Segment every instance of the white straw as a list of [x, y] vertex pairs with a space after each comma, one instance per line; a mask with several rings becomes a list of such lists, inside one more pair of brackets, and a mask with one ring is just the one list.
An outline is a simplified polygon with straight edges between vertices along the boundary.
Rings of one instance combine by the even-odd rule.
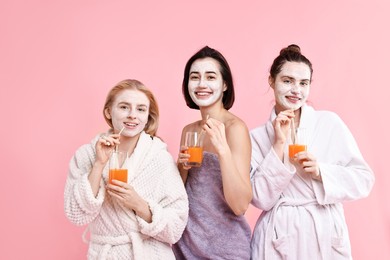
[[292, 136], [294, 140], [293, 139], [293, 144], [296, 144], [296, 134], [295, 130], [296, 132], [294, 121], [294, 119], [291, 119], [291, 124], [292, 132], [293, 136]]
[[[119, 133], [119, 135], [120, 135], [125, 128], [125, 126], [123, 126]], [[118, 151], [118, 145], [116, 145], [115, 150], [117, 153]], [[120, 138], [121, 137], [119, 137], [119, 138]]]
[[125, 128], [125, 126], [122, 126], [124, 127], [120, 130], [119, 135], [120, 135]]

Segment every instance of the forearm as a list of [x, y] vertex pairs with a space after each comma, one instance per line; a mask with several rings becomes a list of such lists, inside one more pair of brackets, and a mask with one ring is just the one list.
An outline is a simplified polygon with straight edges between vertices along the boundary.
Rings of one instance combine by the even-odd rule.
[[105, 165], [102, 164], [98, 162], [94, 162], [93, 166], [89, 175], [88, 174], [88, 179], [92, 189], [94, 196], [96, 197], [100, 188], [100, 184], [102, 176], [102, 173]]
[[247, 171], [246, 175], [241, 173], [238, 169], [230, 151], [229, 150], [225, 152], [220, 154], [219, 158], [222, 178], [223, 190], [225, 198], [228, 204], [233, 211], [237, 215], [241, 215], [245, 213], [247, 209], [252, 198], [252, 190], [249, 177], [249, 161], [248, 164]]
[[144, 220], [148, 223], [151, 223], [152, 221], [152, 214], [148, 204], [145, 200], [141, 199], [139, 202], [139, 203], [134, 209], [135, 214]]
[[185, 170], [182, 163], [178, 163], [178, 169], [183, 182], [185, 185], [188, 175], [188, 171], [186, 168]]

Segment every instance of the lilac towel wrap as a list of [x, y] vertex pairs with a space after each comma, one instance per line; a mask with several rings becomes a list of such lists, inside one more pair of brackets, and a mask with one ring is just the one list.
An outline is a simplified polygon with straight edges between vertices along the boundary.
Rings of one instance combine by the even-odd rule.
[[214, 153], [204, 152], [204, 158], [201, 168], [190, 168], [186, 184], [186, 189], [189, 199], [189, 217], [187, 226], [181, 238], [173, 247], [176, 259], [206, 259], [221, 260], [231, 259], [233, 260], [250, 259], [250, 244], [251, 232], [250, 227], [244, 216], [236, 216], [226, 202], [223, 194], [221, 172], [218, 158]]

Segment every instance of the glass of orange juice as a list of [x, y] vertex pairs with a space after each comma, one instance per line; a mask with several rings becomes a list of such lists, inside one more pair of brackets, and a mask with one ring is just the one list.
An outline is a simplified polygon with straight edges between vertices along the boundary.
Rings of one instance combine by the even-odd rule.
[[184, 152], [190, 155], [188, 162], [184, 163], [185, 166], [198, 167], [200, 167], [203, 159], [203, 137], [202, 132], [198, 133], [199, 132], [187, 132], [185, 136], [185, 142], [184, 144], [187, 148], [188, 149]]
[[128, 171], [126, 167], [126, 161], [128, 156], [127, 152], [118, 151], [114, 150], [110, 158], [109, 165], [109, 183], [113, 185], [112, 181], [113, 179], [121, 181], [127, 183], [128, 175]]
[[304, 128], [297, 128], [296, 131], [295, 135], [295, 139], [293, 143], [289, 145], [289, 158], [294, 158], [295, 154], [302, 151], [307, 151], [306, 133], [306, 129]]

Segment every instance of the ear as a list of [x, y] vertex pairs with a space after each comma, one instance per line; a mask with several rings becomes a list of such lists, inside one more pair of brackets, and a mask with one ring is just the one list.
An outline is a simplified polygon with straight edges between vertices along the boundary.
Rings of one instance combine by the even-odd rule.
[[111, 115], [108, 108], [107, 107], [104, 111], [105, 116], [109, 119], [111, 119]]
[[223, 87], [223, 91], [224, 93], [227, 89], [226, 83], [224, 81]]
[[268, 82], [271, 88], [274, 89], [274, 80], [271, 75], [270, 77], [269, 75], [268, 80]]

